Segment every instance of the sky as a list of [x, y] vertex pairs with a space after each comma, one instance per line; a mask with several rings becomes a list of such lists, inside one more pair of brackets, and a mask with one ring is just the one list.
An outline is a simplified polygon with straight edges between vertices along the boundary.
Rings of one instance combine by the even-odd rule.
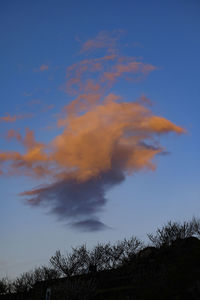
[[200, 216], [200, 191], [199, 187], [200, 169], [199, 149], [200, 145], [199, 133], [200, 129], [199, 117], [200, 105], [199, 97], [200, 43], [200, 4], [198, 0], [152, 1], [145, 0], [127, 1], [20, 1], [1, 1], [0, 8], [1, 53], [0, 60], [1, 99], [0, 114], [0, 249], [0, 276], [14, 277], [37, 266], [48, 264], [49, 259], [58, 248], [63, 252], [84, 243], [90, 248], [99, 242], [116, 241], [134, 235], [146, 241], [146, 234], [152, 232], [169, 220], [181, 221]]

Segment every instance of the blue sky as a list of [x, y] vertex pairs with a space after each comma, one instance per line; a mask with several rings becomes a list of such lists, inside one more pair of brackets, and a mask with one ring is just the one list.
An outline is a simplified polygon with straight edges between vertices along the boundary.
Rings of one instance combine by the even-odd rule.
[[[199, 1], [109, 1], [9, 1], [2, 1], [0, 13], [1, 49], [1, 71], [0, 148], [0, 153], [11, 151], [24, 152], [23, 147], [14, 140], [8, 140], [6, 136], [9, 130], [14, 129], [24, 136], [26, 127], [34, 131], [36, 140], [47, 143], [53, 140], [63, 130], [55, 125], [64, 106], [69, 104], [75, 97], [63, 91], [63, 86], [66, 81], [66, 68], [84, 59], [96, 58], [104, 55], [102, 49], [84, 53], [79, 50], [85, 42], [96, 38], [103, 30], [110, 37], [117, 36], [117, 47], [122, 57], [135, 57], [143, 64], [149, 64], [157, 68], [139, 81], [122, 79], [112, 86], [111, 92], [121, 96], [128, 102], [136, 100], [143, 94], [151, 100], [153, 105], [150, 109], [154, 115], [160, 116], [187, 130], [186, 134], [178, 135], [171, 133], [159, 137], [160, 144], [169, 151], [169, 155], [156, 155], [153, 160], [158, 168], [153, 172], [142, 168], [111, 189], [106, 193], [107, 203], [99, 213], [102, 223], [106, 224], [110, 229], [88, 232], [83, 232], [72, 229], [54, 215], [47, 213], [47, 209], [28, 205], [18, 194], [36, 187], [49, 180], [31, 176], [2, 174], [0, 179], [1, 197], [0, 221], [1, 225], [0, 234], [1, 238], [0, 259], [1, 277], [6, 275], [13, 277], [38, 265], [45, 264], [57, 249], [64, 250], [83, 243], [92, 246], [98, 242], [113, 241], [134, 235], [145, 239], [147, 234], [168, 220], [183, 220], [194, 216], [199, 217], [199, 180], [200, 176], [199, 141], [199, 117], [200, 105], [199, 99], [200, 39]], [[4, 116], [17, 117], [8, 123]]]

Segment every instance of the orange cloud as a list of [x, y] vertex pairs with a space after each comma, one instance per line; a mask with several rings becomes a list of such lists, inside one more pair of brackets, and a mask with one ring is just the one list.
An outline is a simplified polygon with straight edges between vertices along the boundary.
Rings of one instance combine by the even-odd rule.
[[9, 131], [8, 129], [7, 135], [7, 139], [9, 139], [9, 140], [13, 138], [15, 138], [18, 142], [22, 142], [22, 137], [20, 133], [16, 130], [12, 129], [10, 129]]
[[[89, 59], [83, 60], [78, 63], [71, 66], [67, 68], [67, 74], [66, 76], [67, 80], [65, 84], [65, 91], [73, 95], [79, 95], [88, 91], [88, 82], [92, 82], [94, 86], [100, 86], [102, 92], [109, 89], [116, 81], [118, 79], [122, 77], [128, 80], [127, 75], [132, 76], [132, 79], [137, 79], [146, 76], [151, 72], [157, 69], [155, 66], [138, 61], [135, 57], [127, 57], [129, 58], [114, 54], [111, 55], [105, 55], [105, 56], [93, 59]], [[91, 85], [90, 92], [91, 92], [92, 87]]]
[[[175, 125], [166, 119], [157, 116], [153, 116], [151, 112], [143, 106], [137, 103], [117, 103], [114, 101], [110, 101], [102, 105], [99, 105], [81, 116], [71, 116], [63, 133], [52, 142], [54, 150], [52, 154], [53, 161], [67, 170], [73, 168], [73, 176], [80, 180], [85, 180], [94, 176], [100, 176], [101, 173], [106, 172], [115, 167], [119, 164], [122, 172], [133, 172], [140, 169], [151, 166], [152, 168], [151, 159], [157, 154], [163, 151], [162, 147], [157, 148], [157, 144], [152, 143], [156, 136], [170, 132], [182, 133], [185, 131], [180, 127]], [[148, 140], [151, 147], [147, 147], [146, 140]]]
[[[10, 165], [20, 171], [21, 167], [29, 169], [29, 173], [33, 175], [40, 175], [37, 171], [40, 167], [43, 171], [42, 176], [47, 168], [47, 173], [59, 178], [68, 176], [82, 181], [87, 180], [92, 177], [96, 177], [115, 168], [119, 168], [123, 172], [134, 172], [147, 167], [153, 169], [152, 158], [157, 154], [163, 151], [162, 146], [158, 147], [158, 141], [154, 142], [159, 136], [170, 132], [181, 133], [185, 130], [162, 117], [152, 115], [151, 111], [142, 105], [136, 102], [115, 102], [119, 98], [115, 95], [113, 95], [101, 104], [90, 106], [85, 114], [81, 115], [71, 115], [62, 121], [65, 126], [63, 133], [58, 136], [48, 145], [36, 142], [33, 131], [27, 129], [26, 134], [24, 138], [17, 132], [13, 130], [9, 131], [8, 136], [10, 138], [14, 137], [24, 145], [26, 152], [22, 154], [16, 152], [2, 153], [1, 161], [19, 162]], [[35, 169], [34, 165], [38, 166]]]
[[156, 70], [156, 67], [152, 65], [148, 64], [145, 64], [141, 62], [133, 61], [134, 62], [129, 62], [126, 64], [118, 64], [113, 67], [113, 70], [112, 70], [108, 72], [104, 72], [102, 77], [102, 81], [109, 81], [112, 83], [114, 83], [116, 79], [120, 77], [124, 74], [128, 73], [137, 74], [141, 74], [146, 75], [152, 71]]
[[[108, 90], [116, 81], [128, 74], [132, 76], [146, 75], [157, 68], [155, 66], [138, 61], [134, 58], [126, 58], [115, 54], [93, 59], [87, 59], [73, 65], [67, 69], [67, 91], [74, 92], [75, 98], [68, 104], [63, 107], [62, 115], [58, 117], [57, 125], [63, 127], [61, 133], [53, 138], [48, 144], [36, 142], [33, 131], [27, 129], [24, 138], [18, 131], [10, 130], [7, 135], [8, 139], [15, 138], [24, 147], [24, 151], [20, 152], [14, 151], [0, 152], [0, 160], [1, 172], [9, 174], [22, 174], [42, 179], [47, 178], [51, 183], [21, 194], [26, 197], [29, 204], [49, 206], [52, 212], [62, 218], [69, 218], [75, 228], [79, 224], [84, 224], [92, 230], [100, 229], [104, 227], [95, 215], [100, 211], [107, 201], [105, 195], [108, 189], [123, 181], [127, 175], [132, 174], [144, 169], [156, 170], [156, 164], [154, 158], [159, 154], [165, 152], [165, 148], [159, 143], [160, 137], [169, 133], [182, 134], [185, 130], [163, 117], [155, 115], [145, 104], [149, 103], [149, 99], [142, 95], [140, 101], [132, 102], [122, 101], [122, 97]], [[110, 47], [115, 41], [107, 39], [106, 35], [101, 34], [96, 40], [92, 40], [83, 45], [85, 51], [93, 48]]]
[[12, 115], [8, 114], [5, 116], [0, 117], [0, 123], [1, 121], [3, 122], [7, 122], [7, 123], [11, 122], [11, 123], [21, 119], [27, 118], [33, 116], [30, 114], [26, 114], [16, 115], [10, 116]]
[[111, 93], [103, 102], [91, 107], [82, 115], [70, 115], [66, 120], [65, 127], [62, 133], [56, 137], [47, 145], [37, 143], [34, 138], [32, 131], [27, 131], [25, 138], [17, 138], [22, 141], [26, 149], [25, 153], [21, 154], [17, 152], [6, 152], [0, 154], [0, 163], [10, 163], [11, 168], [7, 173], [12, 174], [20, 173], [29, 176], [34, 176], [43, 179], [46, 177], [50, 178], [52, 183], [20, 194], [25, 197], [30, 205], [44, 205], [50, 208], [52, 213], [56, 214], [62, 219], [72, 220], [71, 224], [75, 229], [77, 224], [86, 224], [84, 230], [103, 230], [105, 226], [96, 216], [101, 210], [107, 201], [105, 195], [106, 191], [113, 186], [122, 182], [126, 176], [144, 169], [156, 170], [156, 166], [152, 159], [158, 154], [166, 151], [159, 143], [159, 136], [172, 132], [179, 134], [184, 133], [184, 129], [161, 117], [153, 115], [152, 112], [141, 104], [136, 102], [119, 102], [119, 97]]
[[15, 122], [17, 120], [17, 116], [12, 116], [8, 114], [7, 115], [7, 116], [0, 117], [0, 121], [7, 122]]
[[95, 38], [87, 40], [84, 44], [83, 44], [81, 52], [85, 52], [102, 48], [107, 49], [108, 52], [114, 52], [116, 47], [116, 44], [119, 38], [120, 34], [120, 32], [114, 32], [110, 33], [106, 31], [101, 31]]
[[96, 74], [101, 73], [103, 69], [107, 66], [108, 63], [116, 60], [117, 56], [113, 54], [111, 55], [105, 55], [105, 56], [93, 59], [86, 59], [79, 62], [67, 68], [67, 76], [66, 74], [67, 81], [65, 85], [66, 86], [65, 91], [68, 93], [75, 94], [79, 94], [80, 92], [84, 92], [88, 90], [87, 83], [90, 82], [94, 82], [94, 79], [90, 78], [88, 81], [84, 81], [84, 78], [86, 74], [90, 74], [93, 76]]
[[32, 176], [36, 176], [36, 177], [45, 175], [49, 173], [48, 166], [44, 167], [43, 162], [47, 160], [47, 155], [44, 151], [44, 143], [39, 143], [35, 140], [33, 131], [26, 129], [24, 139], [18, 131], [13, 129], [8, 131], [7, 138], [9, 139], [16, 138], [18, 142], [19, 142], [23, 145], [25, 150], [23, 154], [15, 151], [1, 152], [0, 155], [0, 163], [2, 167], [5, 162], [6, 164], [2, 171], [3, 173], [12, 174], [22, 174]]

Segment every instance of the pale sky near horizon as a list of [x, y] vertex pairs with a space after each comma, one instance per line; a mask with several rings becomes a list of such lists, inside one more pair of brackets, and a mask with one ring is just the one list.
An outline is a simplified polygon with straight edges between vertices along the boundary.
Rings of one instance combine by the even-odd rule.
[[[57, 249], [64, 251], [84, 243], [91, 247], [98, 242], [115, 241], [134, 235], [146, 240], [146, 235], [169, 220], [183, 220], [200, 216], [200, 162], [199, 155], [200, 141], [199, 137], [200, 127], [199, 117], [200, 105], [199, 95], [200, 45], [200, 3], [196, 0], [160, 1], [156, 0], [116, 1], [53, 1], [20, 1], [1, 1], [0, 8], [1, 54], [0, 58], [1, 96], [0, 121], [0, 241], [0, 276], [14, 277], [36, 266], [46, 264]], [[30, 191], [23, 196], [18, 195]], [[159, 120], [151, 117], [158, 116]]]

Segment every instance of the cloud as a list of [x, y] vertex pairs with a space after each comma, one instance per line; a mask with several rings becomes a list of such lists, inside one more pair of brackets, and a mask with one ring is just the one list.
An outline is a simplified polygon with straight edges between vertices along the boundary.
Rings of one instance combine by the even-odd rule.
[[49, 66], [44, 64], [42, 64], [39, 69], [40, 69], [41, 73], [42, 72], [49, 69]]
[[116, 46], [118, 39], [119, 41], [120, 36], [122, 33], [122, 31], [115, 31], [111, 32], [105, 31], [101, 31], [97, 36], [92, 39], [87, 40], [83, 45], [81, 51], [82, 52], [84, 52], [93, 51], [97, 49], [106, 49], [108, 53], [109, 52], [116, 52]]
[[9, 131], [8, 129], [7, 135], [8, 136], [6, 136], [8, 140], [15, 138], [18, 142], [22, 142], [22, 137], [20, 133], [16, 130], [12, 129], [10, 129]]
[[16, 115], [12, 116], [8, 114], [5, 116], [0, 117], [0, 121], [7, 122], [15, 122], [17, 120], [17, 116]]
[[149, 106], [153, 106], [153, 102], [147, 97], [145, 97], [147, 96], [143, 94], [137, 99], [140, 101], [145, 104]]
[[67, 79], [65, 84], [62, 88], [64, 91], [72, 95], [77, 95], [79, 96], [83, 94], [90, 93], [94, 94], [94, 88], [95, 91], [100, 90], [103, 92], [108, 91], [116, 82], [118, 80], [122, 78], [128, 81], [132, 80], [137, 81], [142, 79], [152, 72], [158, 69], [157, 67], [151, 64], [145, 63], [138, 58], [132, 57], [125, 57], [115, 53], [109, 55], [105, 55], [101, 57], [82, 60], [79, 62], [67, 68], [66, 77]]
[[[111, 170], [104, 173], [99, 178], [91, 177], [86, 180], [82, 181], [73, 178], [67, 177], [54, 183], [30, 191], [24, 192], [20, 195], [28, 197], [28, 203], [33, 206], [37, 206], [50, 207], [50, 212], [57, 215], [61, 220], [73, 220], [69, 223], [70, 227], [79, 228], [83, 230], [91, 229], [92, 230], [99, 230], [107, 227], [101, 222], [94, 218], [95, 214], [100, 212], [106, 204], [107, 200], [105, 196], [106, 191], [124, 180], [124, 175], [120, 172]], [[56, 199], [60, 199], [57, 202]]]
[[34, 68], [34, 72], [43, 72], [48, 70], [49, 68], [50, 67], [46, 64], [43, 64], [37, 68]]
[[107, 229], [108, 229], [108, 227], [100, 221], [95, 219], [91, 219], [93, 218], [89, 219], [85, 219], [87, 220], [71, 223], [71, 227], [80, 231], [101, 231]]
[[116, 81], [116, 79], [127, 73], [147, 75], [148, 74], [152, 71], [156, 70], [157, 68], [154, 66], [149, 64], [141, 63], [143, 62], [132, 61], [132, 62], [116, 64], [111, 71], [103, 73], [102, 81], [110, 82], [112, 83]]
[[12, 115], [8, 114], [5, 116], [0, 117], [0, 122], [12, 123], [17, 121], [18, 120], [28, 118], [32, 116], [31, 114], [26, 114], [16, 115], [10, 116]]
[[35, 140], [33, 131], [32, 131], [27, 128], [25, 136], [23, 138], [17, 130], [12, 129], [8, 131], [7, 136], [8, 139], [15, 139], [25, 148], [25, 153], [21, 153], [14, 151], [0, 152], [0, 166], [4, 165], [3, 166], [3, 171], [2, 169], [0, 173], [13, 175], [17, 174], [29, 176], [41, 177], [43, 174], [47, 174], [47, 169], [44, 169], [44, 166], [41, 165], [41, 162], [45, 161], [47, 157], [45, 152], [43, 151], [44, 147], [44, 143], [40, 143]]
[[[108, 67], [109, 67], [109, 62], [110, 64], [115, 63], [115, 62], [118, 57], [117, 55], [113, 54], [111, 55], [105, 55], [105, 56], [93, 59], [85, 59], [67, 68], [67, 73], [66, 75], [67, 81], [66, 81], [64, 90], [68, 93], [73, 94], [80, 94], [80, 92], [83, 92], [88, 91], [88, 88], [91, 88], [91, 92], [93, 89], [90, 83], [95, 82], [94, 77], [99, 75], [97, 74], [102, 74], [102, 70], [103, 70]], [[99, 86], [99, 78], [97, 78], [97, 86]], [[88, 78], [89, 73], [92, 78], [90, 76], [89, 80]], [[90, 85], [87, 85], [89, 81]], [[95, 83], [94, 86], [96, 85]], [[102, 90], [102, 85], [101, 88]]]
[[82, 225], [82, 230], [101, 230], [104, 226], [87, 220], [94, 220], [103, 209], [107, 201], [106, 194], [109, 189], [122, 182], [126, 176], [144, 169], [155, 170], [156, 166], [152, 161], [155, 156], [166, 150], [158, 144], [159, 136], [172, 132], [179, 134], [185, 132], [182, 128], [159, 116], [154, 116], [148, 108], [136, 102], [118, 102], [112, 93], [104, 102], [95, 106], [82, 115], [71, 114], [66, 120], [66, 125], [62, 133], [54, 138], [48, 146], [36, 141], [33, 132], [27, 129], [26, 134], [24, 138], [15, 131], [9, 132], [9, 137], [15, 138], [22, 143], [26, 149], [25, 153], [11, 152], [0, 153], [0, 163], [10, 163], [9, 174], [23, 174], [43, 179], [48, 177], [51, 183], [35, 189], [22, 193], [28, 203], [33, 206], [41, 206], [46, 208], [60, 219], [67, 221], [69, 225], [77, 229]]
[[[159, 143], [160, 137], [169, 133], [181, 134], [185, 132], [183, 128], [176, 125], [162, 116], [155, 115], [147, 105], [150, 101], [146, 96], [142, 95], [140, 101], [124, 102], [121, 96], [109, 90], [114, 83], [128, 74], [133, 77], [147, 74], [156, 69], [156, 67], [131, 58], [122, 57], [113, 54], [97, 58], [83, 60], [67, 68], [67, 91], [73, 90], [75, 97], [71, 102], [63, 107], [62, 114], [58, 117], [57, 124], [63, 130], [47, 144], [36, 141], [32, 130], [27, 129], [24, 138], [19, 132], [12, 130], [8, 132], [8, 139], [14, 138], [23, 145], [24, 149], [23, 153], [15, 151], [6, 152], [0, 152], [0, 165], [2, 174], [18, 174], [35, 177], [49, 182], [31, 190], [20, 193], [29, 205], [43, 207], [59, 219], [64, 221], [72, 228], [84, 231], [106, 230], [106, 225], [101, 222], [99, 215], [103, 210], [108, 200], [106, 196], [108, 190], [124, 181], [126, 177], [145, 169], [152, 171], [156, 169], [155, 156], [166, 153], [166, 149]], [[106, 41], [103, 45], [108, 46]]]

